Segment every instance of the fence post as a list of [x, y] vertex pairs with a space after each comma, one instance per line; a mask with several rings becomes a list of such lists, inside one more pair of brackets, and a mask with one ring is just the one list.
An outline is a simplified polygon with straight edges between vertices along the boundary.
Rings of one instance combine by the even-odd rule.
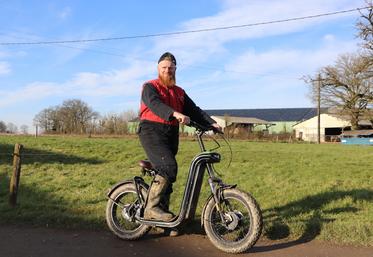
[[14, 207], [16, 205], [17, 201], [17, 197], [21, 168], [21, 153], [23, 146], [23, 145], [17, 143], [15, 146], [14, 150], [13, 159], [13, 172], [10, 183], [10, 187], [9, 204]]

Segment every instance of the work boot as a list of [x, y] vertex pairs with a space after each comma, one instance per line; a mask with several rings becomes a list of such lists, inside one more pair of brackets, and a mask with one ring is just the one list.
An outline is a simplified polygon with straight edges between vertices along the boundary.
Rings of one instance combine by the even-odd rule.
[[[169, 187], [161, 198], [160, 206], [163, 210], [172, 214], [175, 216], [169, 209], [170, 201], [170, 197], [172, 192], [172, 188], [170, 184]], [[179, 235], [179, 229], [175, 228], [162, 228], [160, 227], [156, 230], [160, 232], [158, 233], [162, 233], [167, 236], [174, 237]]]
[[144, 218], [147, 219], [151, 219], [165, 221], [169, 221], [173, 219], [174, 215], [171, 213], [162, 209], [160, 206], [161, 200], [164, 196], [166, 190], [169, 184], [169, 183], [166, 179], [159, 175], [156, 175], [153, 181], [148, 194], [146, 207], [144, 211]]
[[172, 213], [169, 209], [170, 201], [170, 197], [172, 192], [173, 192], [172, 188], [172, 184], [169, 184], [167, 188], [161, 198], [160, 202], [160, 206], [164, 211]]

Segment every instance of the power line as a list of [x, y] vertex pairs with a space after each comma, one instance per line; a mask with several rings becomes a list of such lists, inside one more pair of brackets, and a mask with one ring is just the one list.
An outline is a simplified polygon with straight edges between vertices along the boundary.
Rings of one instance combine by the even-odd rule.
[[213, 31], [233, 29], [249, 27], [279, 23], [309, 19], [335, 15], [359, 11], [371, 8], [367, 6], [367, 7], [356, 8], [347, 10], [338, 11], [319, 14], [299, 17], [290, 18], [278, 20], [269, 21], [253, 23], [240, 25], [236, 25], [221, 27], [210, 28], [191, 30], [171, 32], [153, 34], [137, 35], [133, 36], [111, 37], [105, 38], [87, 39], [65, 40], [48, 41], [26, 42], [0, 42], [0, 45], [30, 45], [53, 44], [80, 43], [84, 43], [102, 41], [126, 40], [131, 39], [147, 38], [156, 37], [176, 35], [207, 32]]

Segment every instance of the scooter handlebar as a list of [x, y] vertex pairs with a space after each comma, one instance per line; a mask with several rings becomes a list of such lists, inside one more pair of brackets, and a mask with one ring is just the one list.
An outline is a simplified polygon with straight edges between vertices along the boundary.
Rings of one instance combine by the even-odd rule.
[[192, 120], [190, 120], [190, 124], [189, 122], [188, 126], [196, 128], [198, 130], [202, 131], [206, 132], [204, 131], [208, 131], [212, 130], [214, 133], [223, 134], [225, 133], [212, 126], [205, 126], [198, 123]]

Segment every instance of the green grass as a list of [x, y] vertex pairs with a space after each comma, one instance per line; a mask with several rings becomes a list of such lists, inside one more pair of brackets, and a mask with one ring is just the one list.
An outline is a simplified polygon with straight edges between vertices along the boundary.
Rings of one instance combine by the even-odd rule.
[[[264, 236], [271, 240], [322, 240], [336, 243], [373, 246], [373, 148], [365, 146], [350, 146], [335, 144], [327, 145], [232, 141], [233, 159], [228, 169], [229, 151], [222, 141], [221, 152], [226, 158], [216, 167], [226, 183], [235, 184], [241, 189], [252, 193], [259, 203], [263, 212], [264, 222]], [[104, 229], [105, 224], [106, 191], [117, 182], [141, 174], [137, 164], [139, 159], [144, 158], [144, 154], [137, 138], [42, 137], [0, 136], [0, 223], [7, 224], [11, 223], [58, 227]], [[178, 157], [179, 169], [178, 179], [174, 187], [171, 209], [177, 214], [191, 158], [198, 152], [197, 142], [190, 140], [182, 140]], [[21, 180], [18, 198], [18, 204], [14, 209], [8, 206], [9, 182], [12, 170], [12, 154], [15, 143], [22, 143], [25, 148], [23, 152]], [[205, 181], [197, 210], [198, 216], [209, 193]], [[208, 142], [208, 147], [212, 147], [214, 143]]]

